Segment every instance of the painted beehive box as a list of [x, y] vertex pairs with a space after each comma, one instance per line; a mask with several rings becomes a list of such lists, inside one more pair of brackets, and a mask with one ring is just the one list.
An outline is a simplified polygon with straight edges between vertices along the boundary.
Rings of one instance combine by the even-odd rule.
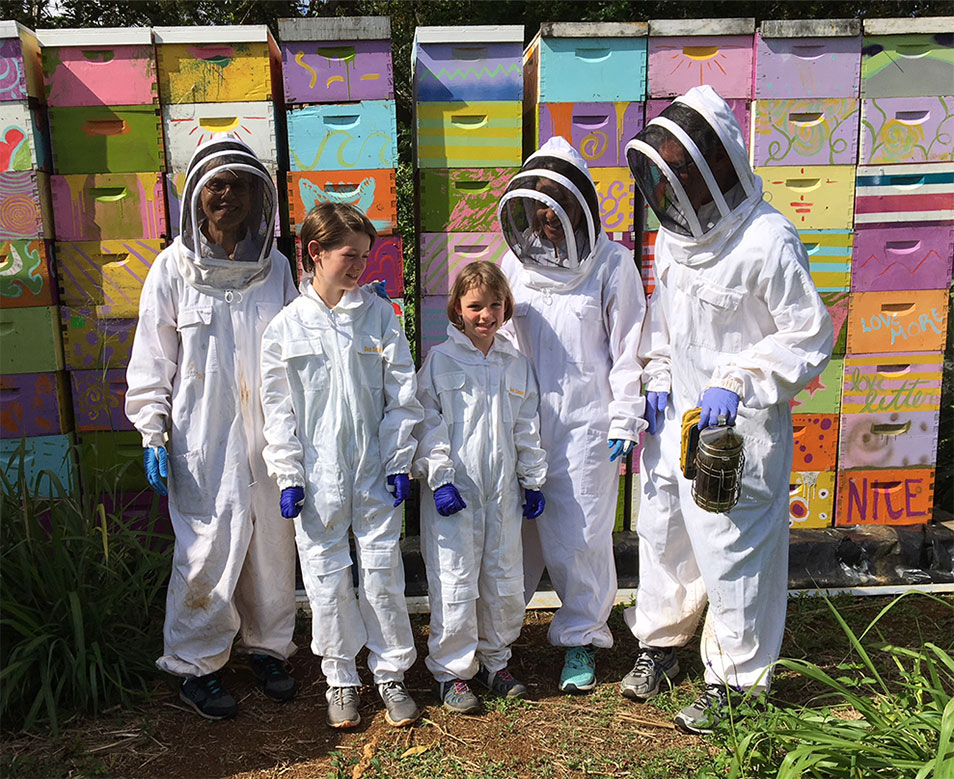
[[92, 241], [134, 237], [148, 239], [162, 238], [167, 234], [163, 190], [163, 176], [159, 173], [126, 173], [115, 174], [51, 176], [51, 185], [56, 237], [61, 241]]
[[946, 339], [948, 306], [948, 290], [904, 290], [900, 291], [853, 293], [850, 300], [847, 342], [847, 352], [854, 354], [865, 354], [885, 352], [943, 351]]
[[0, 172], [0, 240], [9, 240], [43, 238], [52, 238], [53, 219], [50, 209], [50, 177], [45, 173], [38, 171], [21, 171], [19, 172]]
[[[922, 97], [874, 98], [862, 100], [860, 163], [864, 165], [954, 161], [954, 96]], [[950, 91], [954, 94], [954, 82]]]
[[248, 145], [268, 171], [276, 171], [278, 162], [274, 108], [271, 102], [241, 103], [195, 103], [162, 106], [162, 119], [165, 136], [166, 170], [173, 172], [185, 172], [197, 146], [225, 133], [230, 133]]
[[709, 20], [672, 20], [650, 21], [648, 53], [648, 94], [654, 98], [681, 95], [693, 87], [708, 84], [725, 98], [751, 98], [752, 90], [754, 19], [713, 19]]
[[518, 25], [510, 26], [418, 27], [415, 34], [413, 59], [414, 100], [420, 102], [473, 101], [521, 101], [523, 92], [522, 56], [523, 52], [523, 27]]
[[273, 97], [274, 76], [280, 67], [280, 54], [265, 25], [202, 27], [158, 27], [153, 30], [157, 53], [159, 91], [162, 104], [209, 102], [241, 102], [266, 101]]
[[842, 412], [849, 415], [936, 412], [940, 409], [943, 360], [941, 353], [896, 353], [849, 355], [845, 357], [844, 368]]
[[635, 186], [628, 167], [607, 167], [605, 168], [592, 168], [590, 172], [596, 186], [599, 201], [601, 222], [606, 232], [622, 232], [631, 231], [634, 226], [634, 200]]
[[421, 238], [421, 257], [420, 261], [422, 293], [426, 295], [447, 295], [454, 281], [464, 267], [474, 261], [483, 260], [498, 264], [509, 248], [499, 231], [486, 233], [422, 233]]
[[937, 460], [938, 411], [891, 411], [856, 414], [843, 413], [841, 420], [839, 465], [839, 470], [886, 468], [933, 467]]
[[836, 526], [863, 524], [899, 525], [925, 523], [932, 517], [935, 474], [934, 469], [917, 468], [913, 469], [897, 469], [842, 471], [838, 474], [838, 496], [836, 510]]
[[138, 491], [148, 488], [142, 463], [142, 440], [139, 432], [129, 431], [119, 432], [87, 432], [77, 436], [80, 475], [84, 488], [88, 491], [96, 484], [108, 485], [112, 490], [125, 491]]
[[29, 104], [25, 100], [15, 102], [0, 102], [0, 171], [29, 171], [35, 169], [49, 171], [51, 167], [51, 160], [48, 138], [48, 129], [45, 110], [41, 106]]
[[874, 224], [893, 224], [903, 222], [954, 222], [954, 163], [931, 163], [926, 164], [914, 164], [859, 166], [857, 170], [857, 184], [855, 194], [855, 221], [857, 225]]
[[420, 302], [421, 342], [422, 359], [431, 348], [443, 342], [447, 337], [447, 327], [449, 323], [447, 313], [448, 295], [422, 295]]
[[391, 168], [397, 164], [397, 138], [395, 104], [391, 99], [343, 104], [320, 104], [291, 109], [287, 114], [290, 170], [341, 170]]
[[951, 85], [954, 81], [954, 39], [951, 34], [954, 24], [952, 17], [926, 17], [919, 19], [865, 19], [861, 71], [861, 97], [886, 97], [946, 95], [951, 93]]
[[848, 321], [850, 292], [846, 291], [820, 292], [820, 296], [825, 304], [832, 321], [834, 335], [833, 354], [838, 355], [845, 354], [847, 347]]
[[859, 90], [862, 39], [860, 22], [855, 19], [839, 20], [770, 20], [764, 21], [755, 38], [755, 64], [754, 91], [756, 99], [819, 98], [857, 98]]
[[53, 435], [69, 432], [69, 418], [68, 413], [69, 399], [64, 372], [46, 372], [42, 373], [0, 375], [0, 438]]
[[853, 200], [855, 185], [855, 168], [847, 165], [816, 165], [812, 166], [785, 166], [756, 168], [755, 173], [763, 178], [764, 198], [792, 221], [798, 230], [849, 229], [853, 228]]
[[125, 369], [112, 369], [110, 370], [88, 370], [72, 371], [70, 375], [75, 425], [77, 432], [113, 431], [134, 430], [133, 426], [124, 413], [125, 397], [127, 387]]
[[844, 363], [844, 357], [832, 357], [820, 375], [814, 379], [801, 391], [794, 398], [791, 403], [792, 411], [797, 414], [838, 414], [841, 408], [841, 399]]
[[954, 253], [954, 225], [909, 225], [859, 229], [856, 233], [852, 253], [851, 289], [855, 292], [927, 289], [942, 289], [950, 286], [952, 274], [952, 257]]
[[836, 472], [832, 471], [820, 472], [793, 472], [789, 483], [790, 499], [790, 511], [789, 522], [791, 527], [806, 528], [823, 528], [833, 525]]
[[50, 108], [51, 139], [57, 172], [61, 174], [104, 173], [133, 173], [162, 170], [164, 166], [160, 121], [157, 109], [151, 106], [96, 106]]
[[65, 366], [71, 370], [95, 369], [100, 370], [126, 368], [129, 359], [138, 319], [100, 319], [89, 309], [73, 309], [61, 306], [60, 311]]
[[[378, 236], [369, 254], [365, 269], [357, 283], [361, 286], [372, 282], [383, 281], [389, 297], [394, 301], [404, 295], [403, 258], [403, 243], [400, 235]], [[295, 240], [295, 247], [298, 275], [299, 280], [304, 276], [301, 253], [302, 249], [300, 240]]]
[[[751, 143], [750, 133], [751, 121], [751, 101], [744, 98], [724, 98], [729, 106], [739, 124], [747, 150]], [[668, 99], [653, 99], [647, 101], [645, 122], [648, 124], [650, 120], [659, 116], [665, 108], [673, 102]]]
[[755, 100], [754, 146], [753, 153], [754, 165], [855, 165], [858, 157], [858, 100], [853, 98], [810, 99]]
[[644, 230], [642, 234], [642, 240], [640, 269], [644, 292], [647, 297], [653, 293], [655, 286], [655, 276], [653, 267], [653, 263], [655, 251], [655, 242], [659, 231], [651, 230]]
[[515, 101], [485, 102], [433, 102], [416, 104], [418, 166], [424, 168], [519, 167], [522, 161], [522, 125], [521, 104]]
[[43, 102], [42, 66], [39, 42], [33, 32], [14, 21], [1, 21], [0, 26], [0, 101], [20, 101], [34, 98]]
[[852, 248], [854, 232], [850, 230], [806, 230], [798, 232], [808, 255], [811, 275], [817, 289], [821, 292], [835, 292], [848, 290], [850, 286]]
[[543, 103], [537, 106], [537, 148], [554, 136], [561, 136], [573, 145], [590, 167], [617, 167], [626, 165], [625, 145], [643, 128], [644, 103], [638, 102], [599, 103], [595, 102], [578, 102], [574, 103]]
[[388, 17], [334, 17], [334, 18], [279, 19], [285, 99], [289, 103], [315, 103], [394, 99], [390, 21]]
[[158, 100], [158, 92], [155, 53], [149, 28], [131, 28], [60, 29], [41, 30], [38, 35], [42, 48], [44, 84], [47, 102], [51, 106], [146, 105]]
[[354, 205], [367, 215], [379, 233], [389, 234], [395, 230], [397, 218], [395, 184], [396, 178], [394, 169], [380, 169], [378, 170], [291, 172], [288, 177], [288, 191], [290, 219], [297, 232], [307, 214], [315, 205], [325, 202], [348, 203]]
[[838, 414], [799, 413], [793, 415], [793, 427], [794, 449], [792, 471], [821, 471], [834, 470], [836, 466], [838, 439]]
[[0, 309], [0, 334], [4, 345], [0, 352], [0, 374], [35, 373], [58, 371], [63, 369], [63, 354], [56, 307], [7, 308]]
[[146, 276], [157, 256], [162, 251], [164, 242], [160, 240], [134, 240], [130, 239], [99, 242], [57, 242], [56, 257], [61, 301], [66, 306], [80, 308], [92, 308], [98, 318], [133, 318], [139, 315], [139, 299]]
[[420, 173], [421, 232], [484, 232], [498, 229], [497, 216], [497, 204], [511, 178], [517, 173], [518, 167], [476, 168], [422, 169]]
[[71, 434], [30, 437], [23, 439], [0, 439], [0, 467], [8, 484], [19, 485], [22, 478], [30, 495], [46, 497], [64, 497], [72, 494], [76, 487], [76, 477]]
[[58, 301], [51, 255], [45, 242], [41, 240], [17, 240], [15, 241], [0, 241], [0, 307], [5, 308], [55, 305]]

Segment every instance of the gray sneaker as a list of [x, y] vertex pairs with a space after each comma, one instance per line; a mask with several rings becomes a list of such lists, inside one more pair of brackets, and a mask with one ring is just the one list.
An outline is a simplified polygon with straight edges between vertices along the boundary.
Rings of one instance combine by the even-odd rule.
[[664, 680], [670, 681], [679, 673], [679, 664], [674, 647], [664, 648], [649, 648], [641, 648], [631, 671], [622, 680], [620, 686], [622, 695], [629, 699], [638, 701], [646, 700], [655, 696], [659, 693]]
[[525, 698], [529, 692], [526, 685], [514, 678], [506, 668], [491, 673], [482, 665], [473, 679], [494, 694], [506, 698]]
[[683, 732], [691, 734], [710, 734], [722, 719], [728, 716], [730, 707], [729, 696], [725, 684], [708, 684], [704, 692], [697, 700], [677, 714], [674, 719], [675, 726]]
[[420, 713], [416, 704], [409, 694], [404, 683], [400, 681], [388, 681], [377, 684], [378, 691], [386, 710], [385, 716], [388, 723], [393, 726], [400, 727], [411, 725], [418, 717]]
[[326, 699], [328, 706], [326, 720], [328, 725], [333, 728], [347, 728], [356, 727], [360, 722], [361, 718], [358, 710], [359, 702], [359, 688], [351, 686], [345, 687], [329, 687], [326, 693]]
[[445, 709], [455, 713], [468, 714], [475, 714], [480, 712], [481, 708], [479, 700], [470, 688], [466, 681], [458, 678], [450, 681], [437, 683], [437, 695], [441, 700]]

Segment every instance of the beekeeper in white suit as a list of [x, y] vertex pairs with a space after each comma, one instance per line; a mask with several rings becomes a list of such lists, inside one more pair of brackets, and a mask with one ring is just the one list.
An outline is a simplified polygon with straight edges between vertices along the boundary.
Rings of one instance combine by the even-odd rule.
[[[833, 347], [832, 323], [811, 279], [806, 252], [792, 223], [762, 199], [762, 184], [748, 164], [742, 132], [728, 104], [706, 85], [678, 98], [627, 145], [627, 156], [637, 185], [661, 222], [655, 248], [655, 284], [640, 351], [645, 367], [649, 429], [642, 456], [643, 493], [638, 520], [640, 578], [636, 602], [624, 615], [641, 647], [632, 671], [622, 681], [623, 694], [638, 701], [651, 697], [679, 671], [675, 648], [690, 641], [708, 599], [709, 609], [701, 643], [707, 688], [699, 699], [676, 716], [676, 725], [687, 732], [706, 733], [728, 712], [729, 690], [767, 688], [782, 640], [787, 598], [789, 484], [793, 445], [790, 400], [824, 368]], [[701, 405], [700, 428], [715, 424], [722, 415], [744, 440], [745, 461], [740, 500], [728, 513], [706, 513], [693, 502], [690, 483], [680, 471], [680, 437], [683, 412]]]
[[172, 573], [167, 596], [163, 656], [156, 662], [160, 669], [183, 677], [179, 696], [205, 718], [219, 719], [235, 715], [236, 701], [222, 685], [217, 673], [227, 662], [236, 636], [266, 694], [280, 701], [293, 697], [298, 686], [283, 662], [294, 651], [295, 589], [294, 526], [280, 516], [278, 488], [267, 475], [263, 458], [263, 414], [259, 396], [259, 351], [262, 332], [275, 314], [297, 296], [288, 260], [273, 247], [276, 190], [264, 167], [245, 144], [228, 136], [200, 145], [189, 164], [183, 196], [181, 234], [157, 258], [144, 282], [137, 330], [127, 371], [126, 413], [142, 436], [147, 479], [158, 493], [167, 494], [164, 479], [168, 473], [169, 508], [175, 536]]
[[556, 136], [528, 158], [501, 198], [497, 213], [510, 250], [501, 262], [516, 300], [510, 325], [518, 349], [532, 361], [539, 387], [542, 446], [548, 455], [547, 509], [537, 521], [524, 523], [525, 596], [529, 602], [545, 567], [562, 604], [551, 622], [549, 641], [567, 649], [559, 687], [570, 693], [590, 691], [595, 685], [595, 647], [610, 648], [614, 642], [607, 623], [617, 587], [612, 538], [619, 484], [619, 457], [629, 452], [645, 425], [637, 348], [646, 304], [632, 252], [609, 240], [601, 227], [597, 191], [583, 158], [562, 138]]

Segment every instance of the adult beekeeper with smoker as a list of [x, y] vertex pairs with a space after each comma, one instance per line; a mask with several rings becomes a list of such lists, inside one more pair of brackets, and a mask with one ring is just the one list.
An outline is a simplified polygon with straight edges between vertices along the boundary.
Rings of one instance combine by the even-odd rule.
[[[702, 696], [675, 717], [677, 727], [691, 733], [709, 733], [741, 691], [765, 692], [782, 642], [787, 598], [789, 485], [793, 447], [790, 401], [827, 363], [833, 344], [832, 322], [813, 284], [805, 250], [794, 225], [762, 199], [762, 183], [749, 166], [742, 131], [728, 105], [711, 87], [699, 86], [673, 102], [627, 145], [628, 162], [638, 187], [661, 222], [655, 248], [655, 285], [640, 345], [649, 426], [642, 455], [643, 492], [638, 520], [640, 578], [635, 604], [624, 615], [640, 647], [633, 670], [622, 680], [622, 694], [637, 701], [654, 697], [679, 670], [676, 650], [691, 639], [708, 600], [709, 608], [702, 637], [706, 687]], [[699, 429], [723, 422], [734, 426], [745, 447], [739, 501], [727, 511], [715, 514], [699, 508], [679, 464], [683, 414], [700, 406]]]
[[497, 214], [510, 249], [501, 262], [514, 296], [514, 315], [508, 325], [518, 348], [532, 363], [539, 387], [540, 434], [548, 462], [547, 509], [538, 519], [523, 524], [525, 596], [529, 601], [545, 568], [562, 604], [553, 617], [548, 636], [551, 644], [567, 649], [559, 687], [566, 693], [583, 693], [595, 687], [595, 648], [610, 648], [614, 641], [607, 624], [617, 587], [612, 541], [619, 482], [618, 458], [628, 453], [645, 426], [637, 352], [645, 305], [637, 268], [630, 251], [608, 239], [601, 226], [597, 190], [583, 158], [561, 137], [552, 138], [530, 155], [501, 198]]
[[263, 330], [284, 305], [297, 297], [288, 260], [272, 246], [277, 201], [275, 187], [262, 164], [248, 146], [228, 134], [199, 146], [189, 164], [183, 195], [181, 234], [155, 261], [145, 281], [140, 301], [140, 316], [127, 373], [126, 414], [142, 435], [147, 481], [160, 494], [169, 494], [169, 512], [175, 535], [172, 573], [167, 594], [163, 656], [156, 662], [160, 669], [181, 677], [179, 697], [207, 719], [232, 717], [239, 708], [217, 673], [228, 662], [236, 636], [267, 696], [277, 700], [290, 700], [299, 686], [284, 666], [294, 649], [295, 597], [295, 527], [280, 515], [278, 487], [268, 476], [262, 454], [265, 445], [260, 386], [259, 353]]

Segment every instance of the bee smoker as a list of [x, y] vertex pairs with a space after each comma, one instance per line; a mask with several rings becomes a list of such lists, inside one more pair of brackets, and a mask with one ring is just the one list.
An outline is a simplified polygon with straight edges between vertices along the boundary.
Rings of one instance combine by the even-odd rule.
[[714, 513], [728, 512], [737, 502], [740, 495], [744, 462], [743, 441], [732, 426], [727, 425], [724, 418], [720, 416], [718, 426], [708, 427], [700, 432], [694, 458], [695, 472], [692, 483], [692, 495], [697, 505], [706, 511]]

